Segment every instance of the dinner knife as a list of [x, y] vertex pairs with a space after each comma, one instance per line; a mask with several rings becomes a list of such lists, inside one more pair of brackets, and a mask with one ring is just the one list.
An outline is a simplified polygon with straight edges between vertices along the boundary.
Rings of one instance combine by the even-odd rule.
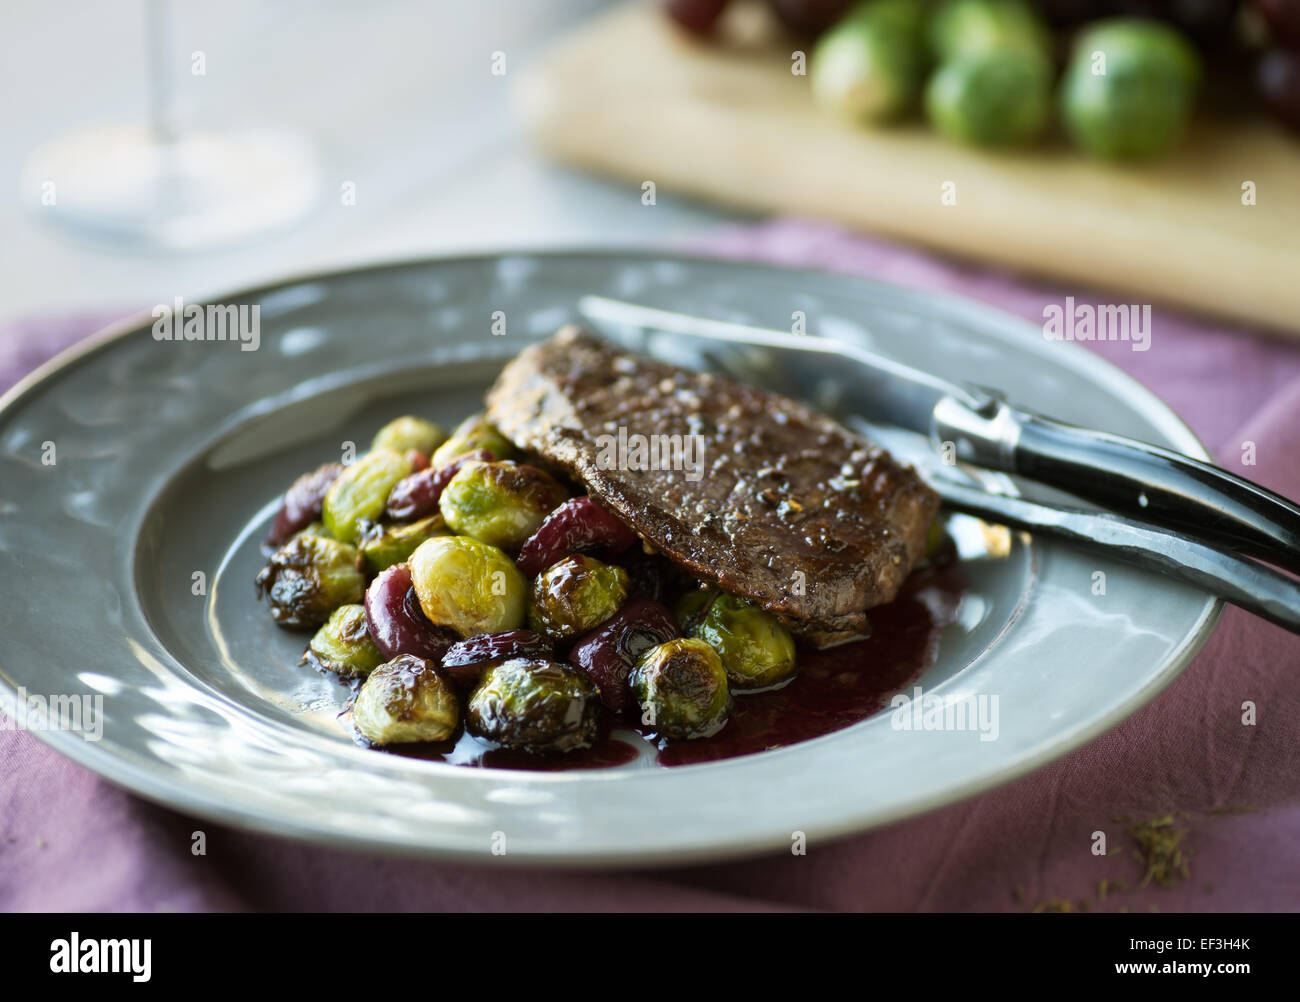
[[[953, 383], [845, 341], [699, 317], [588, 294], [578, 301], [579, 312], [617, 342], [657, 357], [680, 358], [686, 337], [693, 352], [706, 362], [745, 379], [758, 374], [771, 389], [806, 396], [811, 387], [822, 402], [876, 423], [896, 425], [926, 435], [933, 446], [959, 462], [1021, 476], [1105, 507], [1300, 573], [1300, 508], [1290, 500], [1225, 470], [1155, 445], [1058, 421], [1013, 405], [995, 390]], [[716, 343], [726, 343], [727, 351], [710, 350]]]

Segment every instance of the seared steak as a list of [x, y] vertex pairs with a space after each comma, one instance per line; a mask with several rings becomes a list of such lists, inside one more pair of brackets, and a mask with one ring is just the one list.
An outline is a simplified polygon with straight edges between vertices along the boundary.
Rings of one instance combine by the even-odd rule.
[[[780, 617], [792, 631], [819, 646], [850, 639], [867, 631], [866, 609], [891, 601], [923, 550], [938, 498], [913, 471], [828, 418], [795, 401], [705, 373], [692, 372], [621, 351], [590, 333], [568, 326], [547, 341], [528, 348], [507, 365], [488, 396], [489, 419], [515, 444], [564, 469], [654, 548], [702, 580], [757, 603]], [[650, 468], [645, 454], [636, 452], [637, 435], [662, 445], [662, 436], [693, 436], [703, 462], [695, 468]], [[687, 466], [699, 456], [664, 449], [657, 466]]]

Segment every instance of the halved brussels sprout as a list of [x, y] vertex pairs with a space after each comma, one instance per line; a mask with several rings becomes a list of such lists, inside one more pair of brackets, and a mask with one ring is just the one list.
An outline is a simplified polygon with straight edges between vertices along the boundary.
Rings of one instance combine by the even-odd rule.
[[461, 467], [443, 491], [439, 500], [439, 508], [448, 525], [458, 533], [504, 549], [518, 550], [539, 527], [550, 513], [568, 498], [567, 490], [549, 475], [536, 467], [508, 462], [470, 462]]
[[347, 466], [333, 483], [325, 497], [322, 511], [323, 521], [330, 534], [341, 541], [355, 543], [360, 535], [363, 522], [377, 521], [383, 512], [390, 492], [394, 485], [412, 472], [412, 463], [408, 457], [394, 450], [380, 449], [366, 454]]
[[487, 669], [470, 697], [467, 708], [466, 725], [470, 733], [508, 748], [534, 753], [565, 752], [592, 746], [599, 732], [600, 701], [597, 687], [574, 668], [548, 660], [516, 658], [502, 662]]
[[411, 655], [402, 655], [376, 668], [363, 683], [353, 706], [353, 720], [359, 732], [375, 745], [400, 743], [445, 741], [452, 737], [459, 723], [459, 703], [451, 685], [430, 662]]
[[468, 537], [439, 536], [422, 543], [408, 560], [413, 586], [424, 614], [432, 623], [451, 628], [464, 638], [483, 633], [496, 633], [521, 627], [524, 623], [527, 598], [527, 582], [509, 557], [498, 548]]
[[376, 433], [371, 446], [372, 451], [387, 449], [401, 453], [411, 450], [417, 451], [429, 458], [448, 438], [446, 432], [437, 424], [415, 416], [402, 416], [388, 423]]
[[297, 535], [274, 553], [256, 579], [259, 592], [269, 598], [273, 618], [277, 624], [292, 628], [316, 628], [326, 621], [333, 610], [342, 605], [359, 602], [364, 595], [365, 579], [359, 568], [358, 551], [352, 546], [329, 537], [314, 535]]
[[327, 621], [312, 638], [301, 662], [347, 676], [368, 674], [384, 661], [384, 656], [368, 634], [365, 607], [360, 604], [348, 604], [335, 609]]
[[507, 439], [480, 413], [466, 418], [452, 433], [450, 437], [434, 453], [430, 465], [436, 467], [445, 465], [464, 453], [481, 449], [490, 452], [496, 460], [506, 460], [515, 456], [517, 451], [511, 442]]
[[439, 514], [408, 524], [404, 524], [376, 527], [376, 531], [361, 543], [360, 549], [363, 556], [374, 571], [379, 571], [398, 563], [406, 561], [419, 545], [428, 539], [451, 534], [443, 519]]
[[727, 674], [716, 651], [700, 638], [674, 639], [649, 649], [642, 656], [629, 676], [632, 691], [642, 712], [642, 723], [668, 738], [689, 739], [711, 736], [725, 725], [731, 705]]
[[737, 689], [756, 689], [769, 687], [793, 675], [796, 667], [796, 653], [793, 638], [774, 616], [755, 605], [727, 594], [712, 589], [702, 592], [688, 592], [679, 602], [675, 611], [686, 635], [701, 638], [718, 653], [731, 686]]
[[530, 594], [528, 620], [531, 628], [554, 638], [573, 637], [591, 630], [617, 613], [626, 599], [629, 580], [626, 570], [585, 555], [572, 555], [547, 568], [534, 580]]

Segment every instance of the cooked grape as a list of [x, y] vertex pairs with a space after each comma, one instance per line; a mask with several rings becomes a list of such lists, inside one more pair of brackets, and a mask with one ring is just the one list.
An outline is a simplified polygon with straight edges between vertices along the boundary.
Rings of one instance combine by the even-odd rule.
[[406, 654], [438, 661], [458, 638], [453, 631], [435, 625], [424, 615], [412, 586], [410, 570], [405, 564], [397, 564], [379, 573], [366, 591], [364, 602], [369, 635], [387, 660]]
[[638, 538], [627, 526], [588, 496], [569, 499], [553, 511], [521, 548], [517, 561], [520, 570], [528, 577], [534, 577], [548, 567], [571, 554], [591, 553], [603, 557], [613, 557], [625, 552]]
[[493, 663], [513, 658], [552, 659], [554, 654], [552, 641], [533, 630], [519, 629], [489, 634], [481, 634], [455, 643], [444, 655], [441, 662], [444, 672], [460, 686], [467, 687], [476, 683], [486, 667]]
[[677, 624], [671, 612], [658, 602], [633, 598], [625, 604], [618, 614], [577, 640], [569, 652], [567, 661], [587, 675], [599, 687], [603, 705], [615, 712], [620, 712], [632, 701], [628, 685], [628, 675], [644, 651], [680, 636]]
[[272, 546], [279, 546], [293, 535], [320, 518], [324, 499], [330, 487], [345, 468], [339, 463], [327, 463], [295, 480], [283, 497], [267, 541]]
[[399, 521], [422, 518], [437, 512], [441, 495], [446, 486], [465, 464], [472, 462], [493, 462], [493, 454], [485, 450], [477, 450], [462, 455], [441, 467], [425, 466], [397, 483], [388, 496], [386, 511], [388, 518]]

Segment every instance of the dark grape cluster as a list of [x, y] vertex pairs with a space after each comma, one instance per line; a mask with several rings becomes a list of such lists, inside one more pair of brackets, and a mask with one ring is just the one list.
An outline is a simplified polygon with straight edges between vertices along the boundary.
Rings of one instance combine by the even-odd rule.
[[[1242, 66], [1254, 61], [1253, 82], [1245, 79], [1251, 75], [1235, 71], [1232, 76], [1242, 87], [1252, 83], [1260, 101], [1277, 119], [1300, 132], [1300, 0], [1033, 0], [1042, 17], [1053, 27], [1070, 29], [1101, 18], [1120, 16], [1156, 19], [1175, 26], [1207, 56], [1234, 59]], [[853, 0], [769, 0], [769, 5], [780, 22], [801, 35], [815, 37], [840, 21], [855, 5]], [[659, 0], [672, 21], [696, 36], [711, 35], [729, 0]], [[1265, 30], [1264, 49], [1257, 53], [1244, 52], [1238, 43], [1243, 12], [1261, 22]]]

